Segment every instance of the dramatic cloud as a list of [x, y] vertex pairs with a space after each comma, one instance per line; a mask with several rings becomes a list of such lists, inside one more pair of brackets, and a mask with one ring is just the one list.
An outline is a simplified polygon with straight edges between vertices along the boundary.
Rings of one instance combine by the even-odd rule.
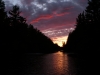
[[69, 33], [68, 30], [73, 29], [76, 21], [76, 19], [79, 13], [80, 13], [84, 10], [87, 5], [87, 0], [4, 0], [8, 11], [9, 10], [10, 10], [13, 5], [18, 5], [20, 6], [20, 10], [23, 12], [20, 14], [26, 18], [28, 23], [30, 23], [35, 27], [42, 31], [45, 34], [51, 38], [55, 36], [59, 36], [59, 37], [64, 35], [64, 36], [68, 34]]

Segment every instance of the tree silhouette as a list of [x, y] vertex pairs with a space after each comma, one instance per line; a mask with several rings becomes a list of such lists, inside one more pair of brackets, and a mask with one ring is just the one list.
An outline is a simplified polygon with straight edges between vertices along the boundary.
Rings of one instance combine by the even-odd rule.
[[0, 1], [0, 17], [1, 15], [0, 20], [0, 31], [1, 37], [0, 42], [1, 46], [0, 44], [0, 50], [6, 52], [15, 53], [19, 53], [24, 52], [22, 53], [31, 52], [29, 53], [36, 52], [43, 52], [43, 53], [47, 52], [45, 53], [50, 52], [54, 52], [59, 50], [59, 46], [58, 45], [53, 43], [51, 39], [44, 35], [41, 31], [36, 28], [33, 27], [33, 25], [31, 25], [27, 23], [26, 24], [26, 19], [24, 17], [20, 16], [20, 11], [19, 7], [15, 5], [8, 13], [8, 15], [5, 11], [5, 5], [3, 1], [1, 0]]
[[99, 44], [99, 40], [100, 36], [99, 38], [100, 31], [99, 27], [100, 23], [100, 0], [88, 0], [88, 6], [87, 6], [85, 11], [79, 14], [77, 19], [76, 20], [76, 27], [74, 31], [70, 33], [68, 39], [67, 43], [64, 47], [64, 51], [69, 52], [84, 53], [85, 53], [93, 52], [95, 51], [90, 49], [94, 49], [96, 50], [95, 52], [99, 52], [98, 51], [100, 48], [98, 42]]
[[0, 14], [1, 18], [0, 16], [0, 21], [3, 21], [5, 18], [5, 5], [3, 1], [1, 0], [0, 1]]
[[26, 19], [21, 16], [20, 15], [21, 11], [20, 13], [19, 7], [15, 5], [14, 7], [13, 5], [13, 9], [9, 11], [10, 17], [9, 17], [12, 24], [13, 25], [17, 26], [20, 25], [16, 23], [26, 23]]
[[5, 11], [5, 3], [1, 0], [0, 1], [0, 29], [2, 25], [4, 25], [5, 20], [7, 17], [7, 15]]
[[[7, 31], [7, 24], [6, 26], [7, 21], [6, 23], [7, 17], [7, 12], [5, 10], [5, 5], [4, 1], [0, 0], [0, 39], [1, 37], [0, 42], [0, 47], [1, 49], [4, 48], [4, 47], [6, 39], [7, 34], [8, 36]], [[5, 40], [3, 40], [4, 38]]]

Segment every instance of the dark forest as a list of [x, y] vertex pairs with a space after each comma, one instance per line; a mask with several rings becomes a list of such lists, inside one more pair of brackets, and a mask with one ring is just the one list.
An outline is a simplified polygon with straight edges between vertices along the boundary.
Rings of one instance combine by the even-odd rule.
[[16, 5], [12, 7], [12, 10], [8, 11], [5, 10], [5, 3], [1, 0], [0, 1], [0, 35], [1, 37], [0, 42], [1, 46], [0, 44], [0, 50], [4, 52], [8, 52], [12, 53], [12, 52], [16, 53], [17, 51], [17, 53], [24, 52], [30, 52], [28, 53], [35, 52], [45, 52], [43, 53], [47, 52], [45, 53], [49, 52], [53, 52], [58, 51], [59, 47], [58, 45], [53, 43], [51, 39], [46, 36], [40, 31], [36, 28], [33, 27], [33, 25], [26, 23], [26, 19], [24, 17], [20, 16], [20, 12], [21, 14], [19, 6]]

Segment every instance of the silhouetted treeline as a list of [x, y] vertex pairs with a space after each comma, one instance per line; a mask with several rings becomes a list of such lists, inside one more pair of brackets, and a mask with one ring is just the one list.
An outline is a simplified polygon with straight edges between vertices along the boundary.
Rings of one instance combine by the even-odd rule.
[[20, 12], [19, 7], [15, 5], [16, 6], [13, 6], [12, 10], [8, 11], [9, 12], [5, 11], [5, 5], [3, 1], [1, 0], [0, 1], [0, 50], [6, 52], [53, 52], [58, 50], [59, 48], [60, 47], [56, 44], [53, 44], [53, 43], [50, 38], [49, 38], [46, 36], [41, 32], [37, 29], [32, 26], [33, 25], [29, 25], [26, 23], [26, 19], [21, 16], [20, 17]]
[[65, 52], [81, 53], [92, 53], [90, 52], [94, 53], [98, 53], [98, 52], [100, 49], [99, 42], [100, 44], [100, 26], [99, 28], [100, 24], [100, 0], [88, 0], [88, 7], [87, 5], [86, 10], [79, 14], [77, 19], [76, 20], [76, 27], [74, 31], [70, 33], [68, 39], [67, 43], [63, 48]]

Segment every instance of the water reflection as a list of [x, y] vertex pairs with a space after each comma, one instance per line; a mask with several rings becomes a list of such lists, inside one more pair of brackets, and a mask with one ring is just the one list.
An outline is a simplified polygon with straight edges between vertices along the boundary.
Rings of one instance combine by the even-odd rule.
[[47, 70], [48, 75], [63, 75], [68, 73], [68, 59], [67, 54], [65, 54], [61, 52], [57, 52], [57, 53], [50, 54], [48, 55], [44, 58], [45, 62], [44, 65], [45, 63], [45, 73]]
[[57, 72], [57, 73], [62, 74], [63, 74], [68, 71], [68, 60], [67, 55], [62, 53], [63, 52], [57, 52], [59, 53], [55, 53], [53, 58], [54, 62], [53, 60], [53, 65]]
[[[74, 61], [71, 60], [74, 60], [68, 57], [70, 56], [67, 56], [67, 54], [60, 52], [55, 52], [57, 53], [45, 54], [25, 54], [19, 57], [21, 58], [16, 57], [18, 56], [13, 57], [13, 60], [12, 58], [10, 62], [9, 58], [6, 60], [9, 60], [9, 64], [13, 64], [9, 66], [8, 64], [10, 74], [10, 75], [12, 74], [11, 73], [15, 73], [11, 75], [16, 75], [16, 74], [19, 75], [72, 75], [74, 74], [75, 75], [73, 70], [75, 69], [73, 69], [74, 63], [73, 65]], [[12, 71], [14, 72], [10, 72], [10, 71]], [[72, 71], [73, 74], [71, 74]]]

